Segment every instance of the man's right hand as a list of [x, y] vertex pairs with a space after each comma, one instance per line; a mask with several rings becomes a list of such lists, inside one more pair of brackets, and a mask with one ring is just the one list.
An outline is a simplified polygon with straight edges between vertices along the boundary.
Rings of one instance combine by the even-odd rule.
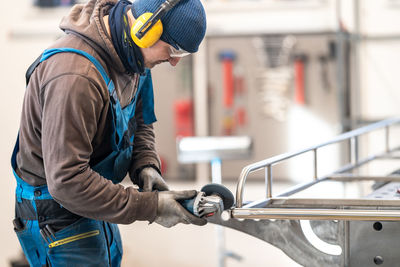
[[166, 191], [158, 192], [158, 203], [157, 216], [155, 222], [165, 227], [169, 228], [179, 223], [189, 224], [193, 224], [201, 226], [206, 224], [207, 222], [205, 219], [197, 217], [186, 210], [178, 201], [179, 200], [191, 199], [197, 195], [197, 190], [187, 190], [185, 191]]

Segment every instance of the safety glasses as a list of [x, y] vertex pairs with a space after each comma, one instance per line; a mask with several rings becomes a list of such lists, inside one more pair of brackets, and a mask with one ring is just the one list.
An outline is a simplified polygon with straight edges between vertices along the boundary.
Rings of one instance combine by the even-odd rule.
[[190, 53], [184, 50], [178, 46], [176, 47], [178, 48], [176, 48], [171, 45], [169, 47], [169, 53], [170, 57], [177, 57], [181, 58], [186, 56], [190, 54]]

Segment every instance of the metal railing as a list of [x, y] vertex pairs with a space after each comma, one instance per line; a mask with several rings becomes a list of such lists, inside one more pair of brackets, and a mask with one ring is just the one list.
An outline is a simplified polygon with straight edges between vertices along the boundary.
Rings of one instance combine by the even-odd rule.
[[[271, 219], [331, 219], [368, 220], [380, 218], [380, 220], [400, 220], [400, 210], [396, 211], [386, 211], [362, 209], [344, 210], [340, 208], [344, 205], [334, 207], [331, 209], [318, 209], [319, 205], [309, 208], [299, 208], [281, 209], [265, 207], [275, 199], [272, 196], [272, 187], [273, 183], [272, 170], [273, 166], [284, 161], [309, 152], [313, 152], [313, 181], [297, 186], [286, 192], [279, 195], [280, 199], [301, 191], [317, 183], [327, 180], [347, 181], [358, 180], [376, 180], [383, 179], [388, 180], [388, 177], [375, 176], [362, 176], [340, 175], [345, 172], [358, 167], [377, 158], [382, 157], [400, 149], [400, 147], [391, 149], [389, 143], [390, 131], [390, 127], [400, 123], [400, 118], [392, 118], [375, 123], [340, 135], [335, 138], [324, 143], [291, 153], [286, 153], [248, 165], [242, 169], [236, 189], [236, 207], [231, 211], [232, 217], [238, 218]], [[318, 177], [318, 150], [323, 147], [341, 142], [350, 140], [350, 163], [344, 166], [329, 176]], [[266, 200], [261, 203], [251, 203], [243, 208], [243, 195], [246, 179], [251, 172], [265, 168]], [[379, 129], [384, 129], [385, 147], [384, 153], [360, 159], [358, 145], [360, 136]], [[386, 202], [369, 200], [373, 204], [381, 204]], [[390, 176], [390, 179], [398, 180], [400, 175]], [[319, 198], [314, 200], [318, 202]]]

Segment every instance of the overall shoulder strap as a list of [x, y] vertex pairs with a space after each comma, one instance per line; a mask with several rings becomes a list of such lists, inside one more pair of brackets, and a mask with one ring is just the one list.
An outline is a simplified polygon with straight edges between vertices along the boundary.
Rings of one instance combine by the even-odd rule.
[[83, 56], [90, 60], [94, 65], [99, 72], [109, 88], [110, 86], [111, 80], [107, 74], [105, 70], [98, 60], [90, 54], [84, 51], [77, 49], [64, 47], [66, 48], [60, 48], [46, 49], [32, 64], [28, 69], [25, 76], [26, 76], [26, 85], [28, 85], [29, 80], [33, 72], [38, 65], [42, 62], [54, 55], [58, 53], [68, 52], [73, 53], [75, 53]]
[[111, 80], [107, 74], [105, 70], [98, 60], [88, 53], [84, 51], [78, 49], [65, 47], [67, 48], [59, 48], [49, 49], [45, 50], [41, 57], [40, 62], [42, 62], [54, 55], [58, 53], [67, 52], [69, 52], [79, 54], [85, 57], [91, 61], [95, 66], [100, 73], [107, 85], [109, 85], [109, 84]]
[[140, 77], [139, 88], [142, 88], [140, 92], [140, 97], [141, 95], [142, 101], [143, 119], [145, 124], [149, 124], [153, 123], [157, 120], [154, 111], [154, 96], [152, 79], [150, 69], [146, 69], [146, 73], [145, 75]]
[[26, 86], [28, 85], [30, 78], [32, 74], [35, 69], [40, 63], [40, 62], [42, 55], [40, 55], [29, 67], [26, 72], [25, 76], [26, 80]]

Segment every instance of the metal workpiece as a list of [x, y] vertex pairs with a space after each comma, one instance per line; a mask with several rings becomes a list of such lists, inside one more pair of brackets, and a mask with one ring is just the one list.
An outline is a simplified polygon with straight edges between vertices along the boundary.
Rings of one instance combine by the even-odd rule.
[[349, 248], [351, 257], [350, 257], [348, 266], [365, 267], [388, 266], [399, 266], [399, 261], [398, 242], [400, 238], [400, 222], [382, 222], [378, 221], [374, 222], [357, 222], [349, 222], [351, 231], [349, 238]]
[[342, 239], [338, 240], [338, 236], [343, 234], [344, 233], [343, 222], [339, 221], [325, 220], [312, 220], [314, 221], [310, 221], [310, 225], [313, 231], [316, 235], [319, 238], [325, 242], [332, 244], [340, 245], [342, 244], [338, 241], [343, 241]]
[[[219, 216], [215, 216], [208, 218], [209, 222], [233, 229], [243, 232], [269, 243], [282, 250], [288, 256], [295, 261], [303, 266], [312, 267], [317, 267], [326, 266], [335, 267], [344, 266], [344, 258], [340, 255], [331, 255], [323, 252], [310, 243], [304, 234], [299, 220], [254, 220], [248, 219], [240, 220], [231, 218], [225, 221]], [[333, 245], [344, 246], [342, 221], [335, 223], [331, 222], [323, 225], [324, 230], [321, 238], [328, 241]]]
[[[399, 266], [400, 255], [397, 251], [400, 238], [400, 172], [400, 146], [395, 144], [392, 132], [393, 128], [400, 126], [400, 117], [382, 121], [341, 135], [327, 142], [295, 152], [280, 155], [251, 164], [243, 168], [236, 187], [236, 205], [225, 214], [216, 214], [208, 219], [209, 222], [231, 228], [246, 233], [271, 244], [280, 249], [293, 260], [304, 266], [310, 267], [331, 266], [351, 267], [380, 266]], [[307, 182], [295, 186], [277, 194], [274, 190], [273, 167], [281, 162], [304, 154], [312, 153], [310, 165], [313, 169], [313, 174]], [[349, 159], [330, 174], [321, 176], [318, 172], [318, 150], [326, 146], [339, 143], [348, 144]], [[243, 197], [246, 181], [249, 173], [265, 169], [265, 198], [255, 201], [245, 201]], [[362, 157], [359, 149], [360, 137], [378, 130], [384, 131], [383, 148], [379, 153]], [[329, 189], [332, 185], [350, 189], [350, 197], [345, 194], [334, 196], [314, 195], [321, 188], [327, 187], [329, 192], [335, 195], [336, 191]], [[390, 167], [379, 168], [380, 173], [365, 174], [360, 170], [368, 164], [381, 163], [390, 161]]]
[[[265, 177], [267, 201], [274, 200], [273, 193], [273, 175], [272, 167], [289, 159], [308, 153], [313, 153], [312, 166], [314, 170], [314, 175], [310, 182], [297, 186], [277, 197], [291, 196], [308, 188], [327, 181], [374, 181], [378, 182], [384, 180], [388, 182], [400, 179], [399, 174], [385, 177], [379, 176], [359, 176], [351, 173], [351, 172], [372, 161], [382, 158], [389, 158], [400, 151], [400, 147], [391, 147], [389, 139], [391, 128], [400, 124], [400, 118], [392, 118], [345, 133], [321, 144], [309, 147], [295, 152], [283, 154], [251, 164], [243, 168], [238, 181], [236, 191], [236, 206], [231, 215], [237, 218], [276, 219], [290, 219], [347, 220], [400, 220], [400, 210], [381, 211], [386, 208], [381, 205], [373, 205], [378, 203], [369, 203], [369, 205], [375, 206], [377, 210], [369, 209], [356, 209], [351, 207], [354, 206], [354, 200], [349, 200], [348, 204], [344, 198], [341, 206], [329, 207], [318, 205], [327, 201], [323, 198], [315, 198], [311, 201], [316, 204], [310, 210], [307, 207], [295, 209], [282, 207], [282, 209], [271, 208], [270, 205], [263, 207], [243, 209], [243, 197], [246, 179], [250, 173], [261, 169], [265, 169]], [[318, 177], [318, 149], [331, 145], [346, 142], [349, 146], [350, 156], [350, 162], [341, 167], [330, 175]], [[380, 154], [360, 158], [358, 144], [359, 137], [381, 129], [385, 130], [384, 139], [385, 147]], [[302, 202], [301, 198], [292, 197], [291, 203]], [[366, 199], [362, 197], [356, 200], [362, 204]], [[400, 199], [395, 201], [399, 201], [394, 204], [400, 206]]]
[[346, 210], [303, 209], [273, 208], [261, 208], [257, 209], [234, 209], [232, 212], [232, 217], [238, 219], [269, 219], [310, 220], [359, 220], [363, 221], [370, 220], [393, 221], [400, 221], [400, 210], [393, 211], [371, 210], [372, 211], [350, 209]]

